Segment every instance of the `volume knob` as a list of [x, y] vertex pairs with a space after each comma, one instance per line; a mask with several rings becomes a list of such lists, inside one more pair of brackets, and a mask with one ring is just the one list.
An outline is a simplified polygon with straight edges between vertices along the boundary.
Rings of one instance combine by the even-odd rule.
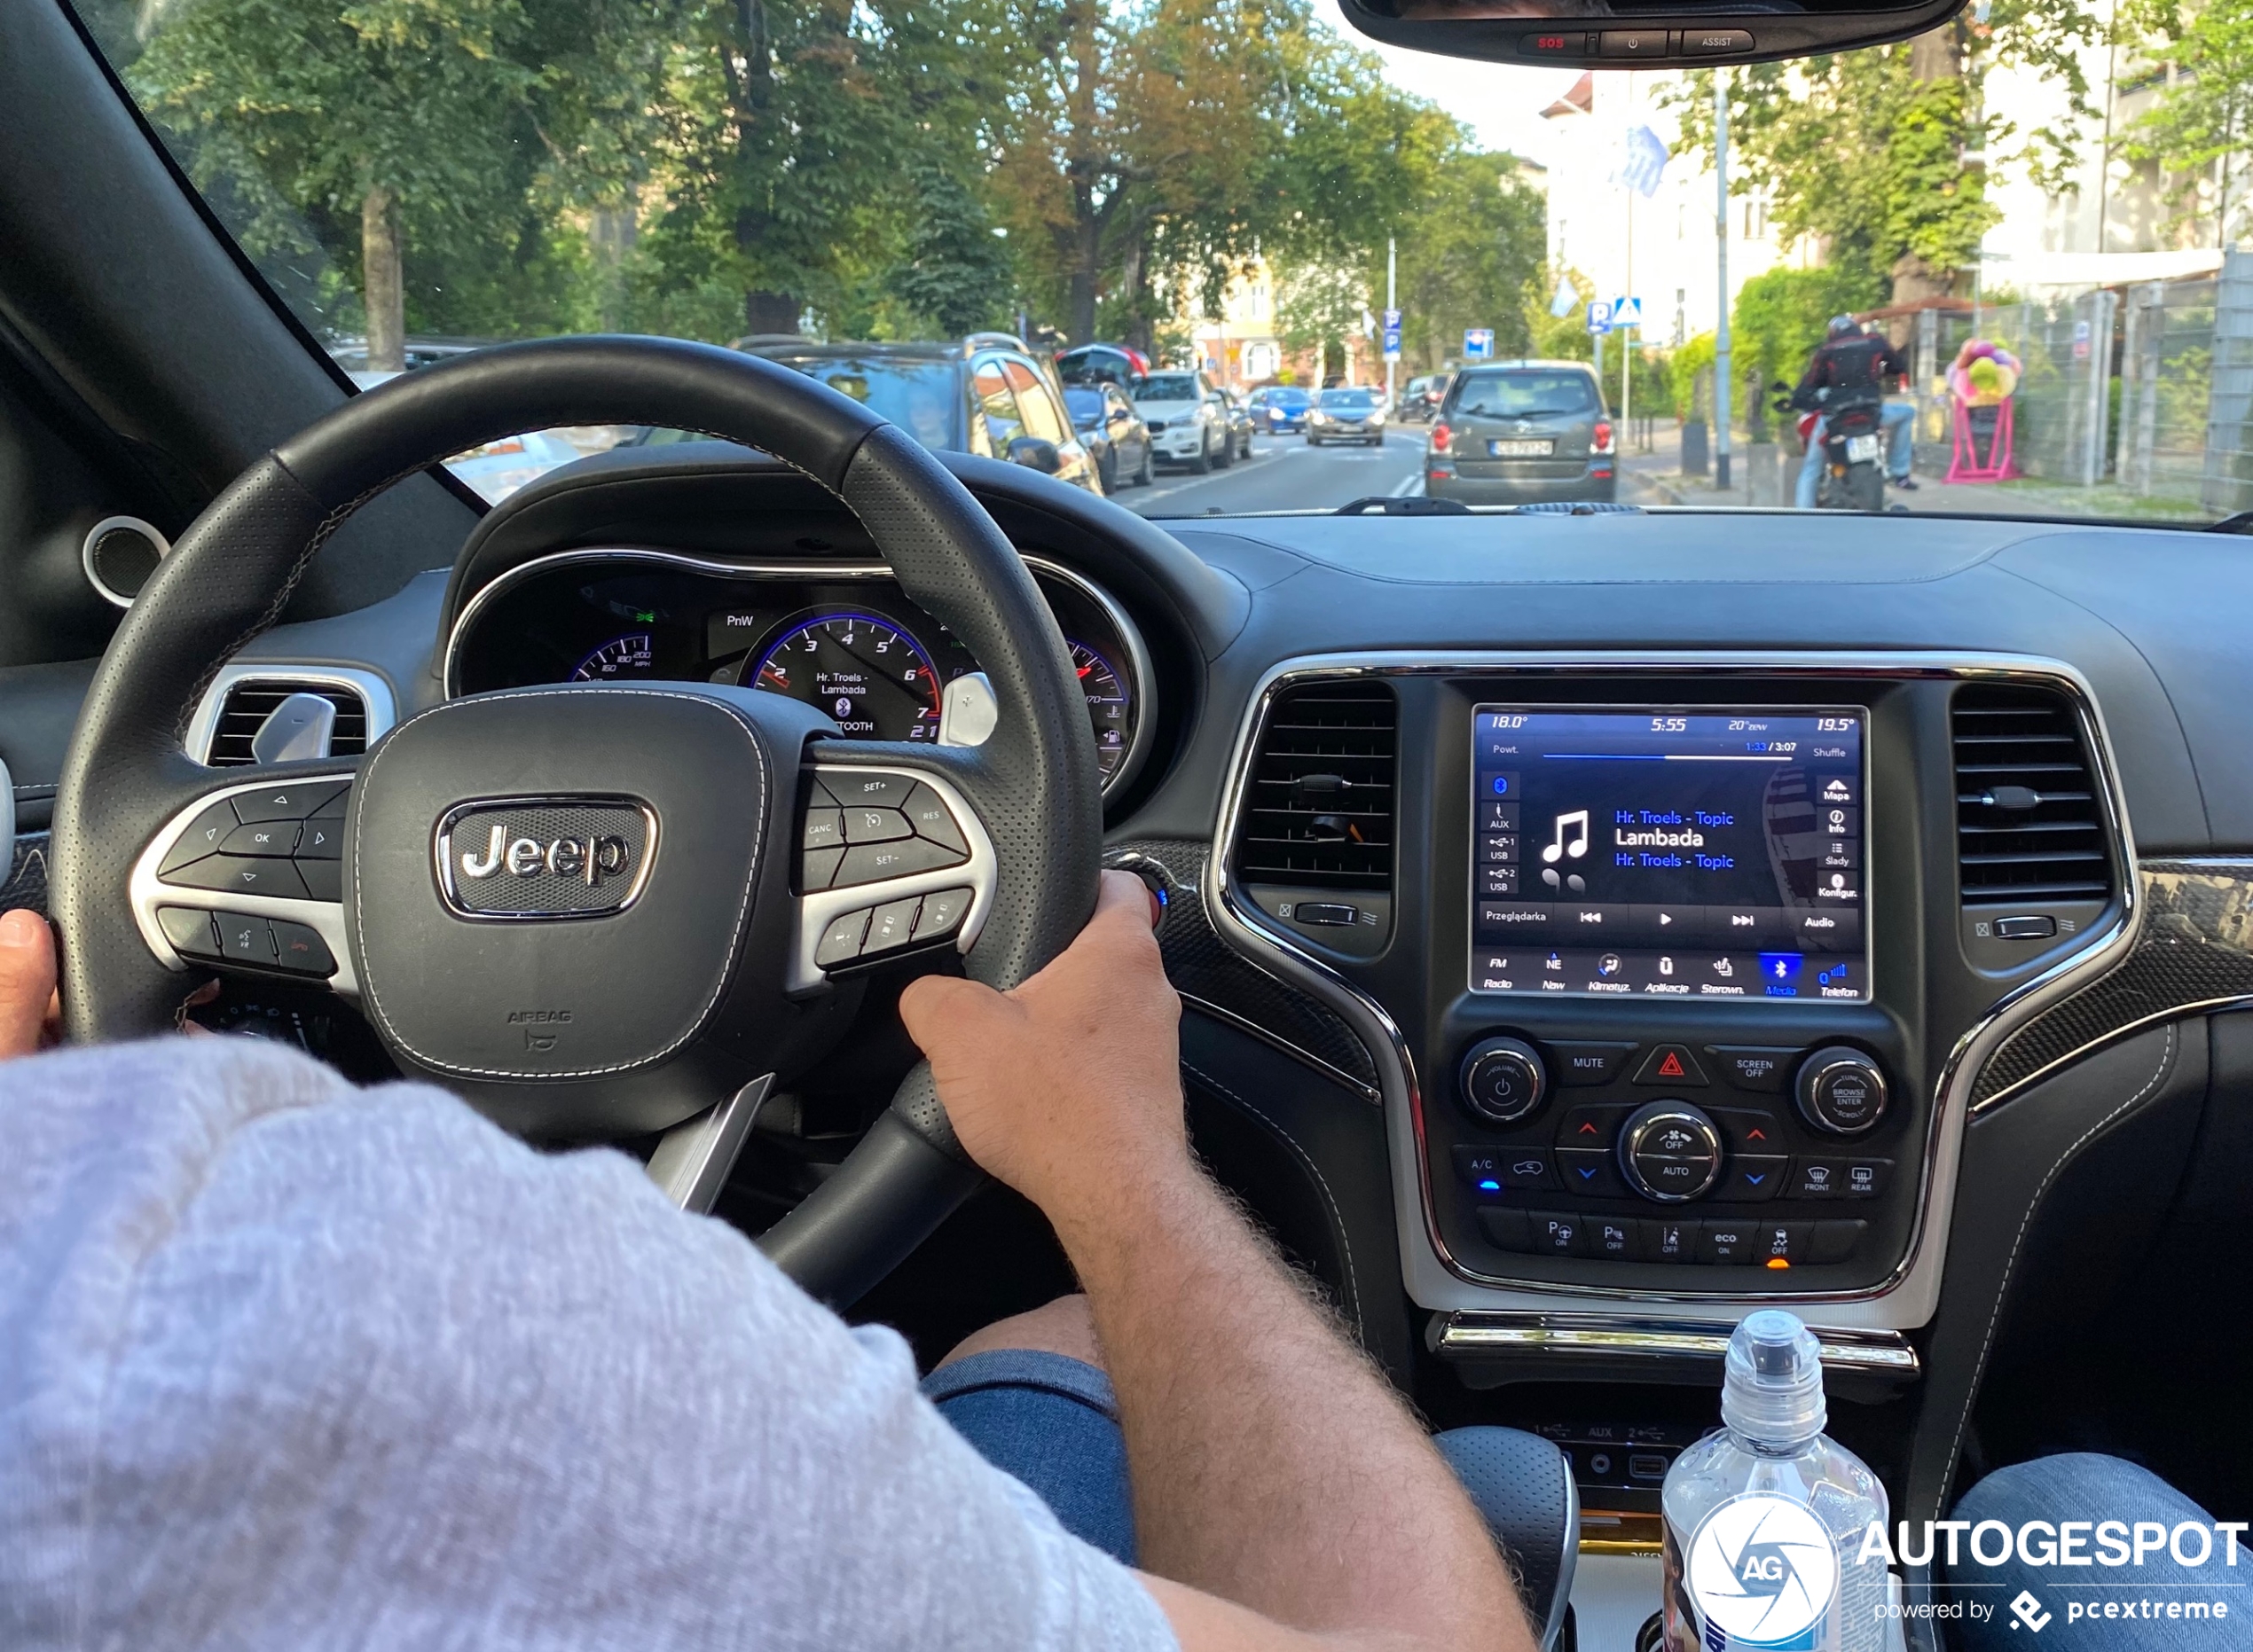
[[1491, 1037], [1474, 1045], [1466, 1054], [1461, 1070], [1462, 1094], [1466, 1106], [1480, 1117], [1496, 1125], [1523, 1123], [1541, 1108], [1548, 1092], [1547, 1073], [1537, 1053], [1522, 1040], [1510, 1037]]

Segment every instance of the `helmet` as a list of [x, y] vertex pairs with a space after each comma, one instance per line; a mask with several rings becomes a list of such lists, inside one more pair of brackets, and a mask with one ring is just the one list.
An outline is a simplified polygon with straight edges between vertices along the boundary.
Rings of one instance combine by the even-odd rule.
[[1828, 324], [1828, 337], [1834, 339], [1860, 333], [1862, 328], [1856, 317], [1849, 314], [1841, 314], [1833, 317]]

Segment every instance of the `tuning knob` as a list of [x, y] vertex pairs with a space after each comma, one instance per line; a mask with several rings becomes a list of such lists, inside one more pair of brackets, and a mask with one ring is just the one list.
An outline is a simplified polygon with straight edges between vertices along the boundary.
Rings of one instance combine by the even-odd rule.
[[1491, 1037], [1474, 1045], [1465, 1055], [1461, 1070], [1461, 1090], [1465, 1105], [1478, 1116], [1495, 1124], [1515, 1124], [1530, 1117], [1541, 1108], [1548, 1093], [1548, 1079], [1539, 1054], [1523, 1040], [1509, 1037]]
[[1860, 1051], [1843, 1045], [1820, 1048], [1808, 1057], [1798, 1073], [1795, 1096], [1800, 1112], [1809, 1125], [1826, 1133], [1849, 1136], [1863, 1134], [1880, 1121], [1888, 1103], [1888, 1091], [1883, 1071], [1873, 1059]]

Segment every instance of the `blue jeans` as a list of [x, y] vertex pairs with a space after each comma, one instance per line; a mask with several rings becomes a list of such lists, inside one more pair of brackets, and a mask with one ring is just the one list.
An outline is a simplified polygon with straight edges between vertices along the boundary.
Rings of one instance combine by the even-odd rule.
[[[1912, 430], [1915, 411], [1911, 403], [1888, 402], [1880, 408], [1880, 428], [1886, 440], [1888, 476], [1897, 484], [1909, 478], [1912, 454]], [[1798, 508], [1810, 510], [1816, 508], [1824, 461], [1825, 419], [1818, 418], [1813, 426], [1796, 484], [1795, 503]]]
[[[1959, 1499], [1952, 1517], [1974, 1525], [1959, 1536], [1958, 1563], [1947, 1564], [1944, 1535], [1935, 1560], [1953, 1601], [1963, 1604], [1966, 1618], [1948, 1621], [1948, 1636], [1960, 1652], [2245, 1652], [2253, 1648], [2253, 1553], [2241, 1543], [2237, 1566], [2227, 1565], [2226, 1540], [2205, 1511], [2150, 1472], [2120, 1460], [2092, 1453], [2068, 1453], [2022, 1463], [1991, 1473]], [[2103, 1565], [2103, 1534], [2090, 1530], [2076, 1534], [2075, 1547], [2093, 1563], [2038, 1566], [2024, 1560], [2029, 1522], [2038, 1523], [2030, 1537], [2037, 1559], [2045, 1554], [2060, 1522], [2121, 1523], [2128, 1563]], [[2005, 1538], [1986, 1522], [1998, 1522], [2014, 1538], [2007, 1554], [1990, 1563], [1974, 1557], [1974, 1546], [1995, 1554]], [[2182, 1563], [2165, 1546], [2171, 1538], [2188, 1556], [2210, 1545], [2201, 1565]], [[2146, 1538], [2141, 1562], [2134, 1559], [2137, 1536]]]

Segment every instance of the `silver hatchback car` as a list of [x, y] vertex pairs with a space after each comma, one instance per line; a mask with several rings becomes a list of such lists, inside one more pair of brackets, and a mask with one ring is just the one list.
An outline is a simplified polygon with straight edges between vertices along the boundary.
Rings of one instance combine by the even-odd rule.
[[1567, 361], [1518, 360], [1464, 370], [1456, 377], [1432, 427], [1425, 464], [1425, 494], [1472, 505], [1510, 505], [1552, 501], [1612, 501], [1617, 487], [1615, 442], [1601, 387], [1588, 364]]

